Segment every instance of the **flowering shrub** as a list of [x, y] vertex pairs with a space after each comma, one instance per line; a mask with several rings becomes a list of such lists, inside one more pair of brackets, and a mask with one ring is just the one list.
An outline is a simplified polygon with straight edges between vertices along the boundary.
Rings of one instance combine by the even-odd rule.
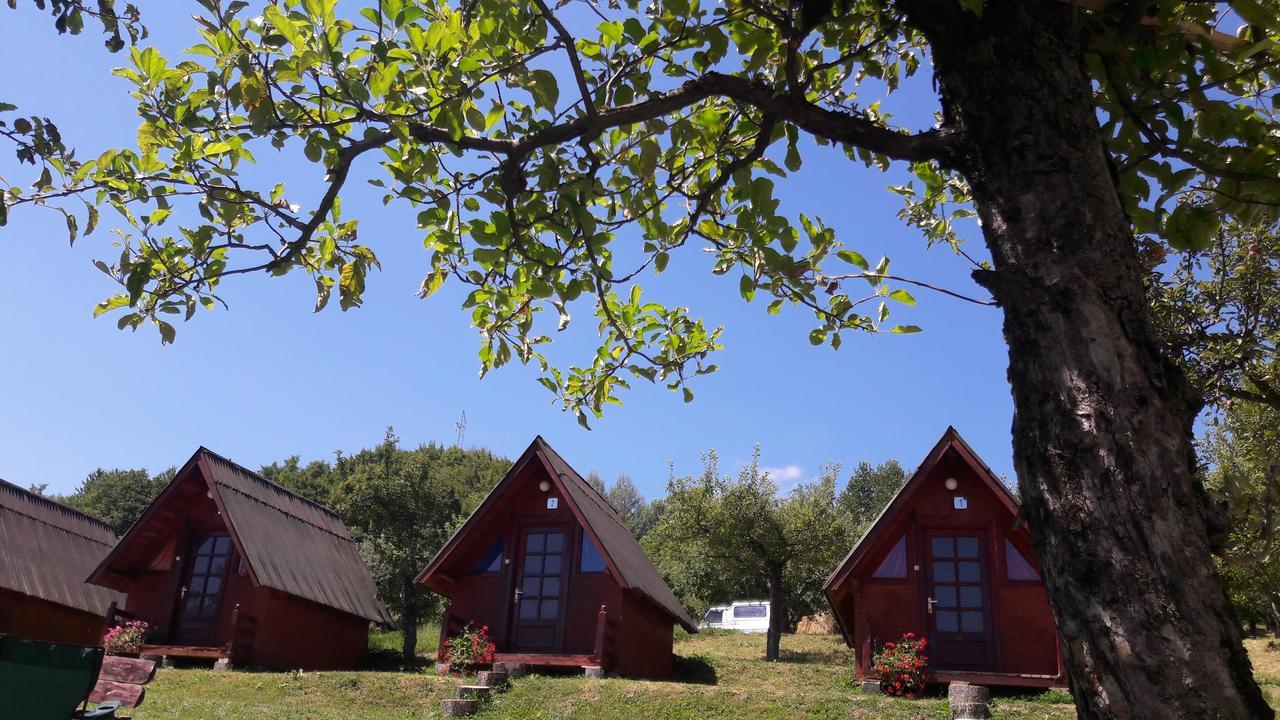
[[124, 625], [118, 625], [109, 629], [102, 640], [106, 654], [137, 654], [142, 648], [149, 626], [146, 621], [127, 621]]
[[447, 640], [443, 660], [454, 666], [466, 666], [492, 663], [494, 658], [495, 646], [488, 636], [488, 625], [477, 627], [474, 623], [468, 622], [461, 634], [452, 637]]
[[909, 697], [918, 697], [924, 693], [927, 662], [925, 638], [916, 638], [914, 634], [908, 631], [898, 643], [886, 642], [883, 646], [873, 657], [873, 675], [881, 681], [882, 688], [886, 694]]

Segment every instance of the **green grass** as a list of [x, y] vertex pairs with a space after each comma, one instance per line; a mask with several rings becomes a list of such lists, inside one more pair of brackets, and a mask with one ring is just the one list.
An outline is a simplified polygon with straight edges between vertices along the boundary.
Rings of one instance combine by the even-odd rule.
[[[718, 633], [681, 638], [675, 645], [684, 682], [648, 682], [617, 679], [589, 680], [576, 676], [531, 675], [517, 681], [476, 716], [485, 720], [628, 720], [639, 717], [665, 720], [751, 718], [766, 720], [790, 719], [943, 720], [949, 717], [944, 697], [909, 700], [861, 694], [851, 686], [852, 654], [835, 636], [783, 636], [781, 662], [763, 661], [764, 636]], [[460, 678], [440, 678], [428, 672], [281, 673], [162, 669], [148, 689], [146, 702], [132, 714], [139, 720], [299, 720], [317, 718], [343, 720], [395, 720], [439, 717], [440, 700], [455, 695]], [[1075, 716], [1069, 697], [1060, 692], [997, 696], [992, 703], [992, 716], [998, 720], [1072, 720]], [[1258, 676], [1272, 703], [1280, 709], [1280, 651], [1267, 651], [1265, 639], [1247, 642]], [[399, 636], [391, 632], [371, 636], [372, 648], [398, 651]], [[434, 648], [436, 633], [424, 627], [420, 651], [427, 656]]]

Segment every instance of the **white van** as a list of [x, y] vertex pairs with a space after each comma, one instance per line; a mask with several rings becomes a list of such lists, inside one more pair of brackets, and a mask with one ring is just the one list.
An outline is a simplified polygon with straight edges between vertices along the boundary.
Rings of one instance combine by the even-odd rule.
[[770, 607], [768, 601], [750, 600], [735, 601], [728, 605], [711, 606], [698, 627], [734, 630], [746, 633], [766, 633], [769, 627]]

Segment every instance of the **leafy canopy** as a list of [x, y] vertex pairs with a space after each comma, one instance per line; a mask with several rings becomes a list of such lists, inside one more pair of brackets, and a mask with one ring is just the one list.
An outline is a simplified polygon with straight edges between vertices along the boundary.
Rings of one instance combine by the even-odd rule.
[[[764, 295], [773, 314], [792, 303], [814, 313], [810, 342], [838, 347], [847, 330], [915, 332], [915, 326], [887, 324], [892, 303], [916, 303], [885, 257], [873, 262], [842, 242], [819, 218], [782, 212], [774, 183], [802, 167], [805, 135], [873, 169], [904, 161], [916, 178], [892, 189], [904, 198], [902, 217], [930, 240], [961, 248], [955, 220], [972, 215], [964, 171], [965, 138], [939, 117], [936, 127], [913, 132], [896, 126], [888, 106], [866, 98], [892, 94], [927, 61], [925, 42], [897, 2], [849, 0], [825, 23], [831, 2], [564, 0], [553, 8], [546, 2], [382, 0], [341, 15], [335, 0], [201, 1], [200, 42], [172, 61], [152, 48], [135, 48], [118, 74], [132, 83], [141, 119], [135, 149], [109, 150], [91, 161], [54, 161], [30, 189], [9, 186], [0, 203], [0, 224], [8, 207], [85, 200], [85, 234], [97, 226], [97, 206], [110, 206], [122, 219], [117, 255], [98, 264], [123, 290], [98, 305], [97, 313], [115, 312], [121, 328], [153, 323], [166, 343], [174, 339], [173, 320], [219, 304], [220, 281], [233, 274], [306, 272], [315, 282], [317, 311], [336, 293], [342, 309], [357, 307], [379, 258], [341, 207], [341, 193], [358, 162], [382, 165], [372, 181], [392, 201], [412, 204], [430, 264], [420, 292], [427, 297], [449, 280], [470, 289], [464, 303], [483, 339], [479, 355], [484, 372], [516, 359], [540, 367], [542, 382], [585, 422], [637, 379], [664, 384], [691, 399], [690, 379], [712, 371], [721, 333], [683, 308], [649, 300], [636, 281], [663, 270], [680, 250], [704, 250], [716, 274], [735, 276], [743, 299]], [[1120, 191], [1138, 232], [1177, 250], [1204, 248], [1224, 216], [1254, 220], [1280, 204], [1280, 135], [1275, 129], [1276, 0], [1234, 0], [1230, 3], [1079, 3], [1080, 32], [1087, 33], [1105, 139], [1116, 161]], [[567, 368], [553, 367], [542, 352], [552, 333], [569, 325], [578, 307], [589, 306], [601, 338], [593, 358]], [[281, 150], [315, 164], [325, 183], [306, 209], [293, 199], [308, 193], [269, 182], [247, 168]], [[1236, 38], [1209, 30], [1235, 16], [1249, 21]], [[981, 16], [982, 0], [966, 0], [957, 11]], [[73, 240], [82, 224], [66, 214]]]

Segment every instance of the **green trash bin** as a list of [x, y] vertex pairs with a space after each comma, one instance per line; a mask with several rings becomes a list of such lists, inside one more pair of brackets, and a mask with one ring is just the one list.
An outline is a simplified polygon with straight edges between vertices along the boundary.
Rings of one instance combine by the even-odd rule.
[[0, 636], [0, 717], [27, 720], [69, 720], [94, 688], [102, 665], [104, 650], [98, 647], [52, 644]]

